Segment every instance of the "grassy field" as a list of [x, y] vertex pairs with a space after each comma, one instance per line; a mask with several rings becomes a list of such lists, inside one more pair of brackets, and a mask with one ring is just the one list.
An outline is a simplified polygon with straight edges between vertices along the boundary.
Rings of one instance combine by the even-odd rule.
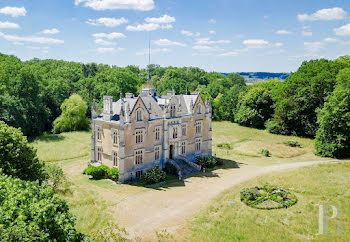
[[[338, 163], [301, 168], [289, 171], [280, 172], [260, 177], [244, 183], [224, 193], [217, 198], [210, 207], [200, 213], [191, 226], [189, 241], [236, 241], [240, 240], [249, 241], [299, 241], [306, 240], [329, 241], [350, 241], [350, 208], [349, 204], [350, 198], [350, 163]], [[262, 210], [251, 208], [240, 202], [240, 189], [265, 184], [266, 183], [279, 186], [288, 189], [295, 194], [298, 198], [297, 204], [287, 209], [269, 210]], [[321, 236], [315, 236], [318, 232], [318, 208], [317, 204], [331, 204], [338, 205], [341, 209], [342, 214], [339, 218], [343, 225], [343, 232], [338, 236], [325, 235]], [[332, 220], [328, 221], [329, 233], [334, 233], [337, 227], [336, 222]], [[331, 208], [329, 208], [329, 216], [332, 216]]]
[[[55, 135], [49, 135], [40, 137], [31, 143], [37, 148], [39, 158], [49, 163], [61, 166], [67, 178], [68, 182], [67, 188], [61, 191], [60, 195], [68, 201], [71, 211], [77, 218], [77, 225], [79, 230], [86, 233], [100, 228], [105, 225], [107, 221], [113, 217], [119, 217], [113, 209], [115, 206], [126, 198], [138, 194], [149, 191], [149, 188], [121, 184], [117, 185], [107, 180], [90, 180], [82, 174], [90, 160], [90, 132], [74, 132]], [[260, 130], [243, 127], [229, 122], [213, 122], [213, 153], [219, 157], [228, 160], [227, 162], [237, 161], [242, 164], [247, 164], [257, 166], [261, 166], [299, 161], [305, 161], [320, 160], [320, 158], [314, 155], [313, 141], [310, 139], [283, 136], [270, 134], [264, 130]], [[296, 140], [302, 144], [302, 148], [292, 148], [282, 143], [288, 140]], [[269, 149], [272, 155], [271, 157], [265, 157], [258, 152], [262, 149]], [[179, 186], [179, 180], [174, 179], [173, 183], [163, 185], [165, 187]], [[222, 143], [228, 143], [231, 147], [230, 149], [217, 147]], [[231, 168], [234, 167], [226, 163], [224, 168]], [[183, 186], [183, 181], [180, 185]]]

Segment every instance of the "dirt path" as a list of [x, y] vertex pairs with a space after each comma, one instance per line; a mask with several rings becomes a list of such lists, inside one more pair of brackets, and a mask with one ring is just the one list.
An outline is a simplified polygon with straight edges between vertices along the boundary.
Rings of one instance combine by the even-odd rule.
[[151, 239], [155, 237], [155, 231], [160, 231], [165, 229], [170, 233], [176, 233], [184, 229], [185, 221], [192, 218], [200, 209], [210, 205], [212, 199], [225, 190], [242, 182], [267, 173], [288, 169], [326, 163], [337, 162], [336, 160], [332, 161], [321, 161], [299, 162], [265, 166], [265, 167], [249, 165], [243, 166], [238, 169], [225, 169], [214, 171], [212, 177], [193, 177], [185, 180], [184, 186], [173, 187], [158, 190], [152, 189], [126, 197], [114, 207], [114, 211], [110, 211], [116, 221], [128, 231], [133, 237], [137, 237]]

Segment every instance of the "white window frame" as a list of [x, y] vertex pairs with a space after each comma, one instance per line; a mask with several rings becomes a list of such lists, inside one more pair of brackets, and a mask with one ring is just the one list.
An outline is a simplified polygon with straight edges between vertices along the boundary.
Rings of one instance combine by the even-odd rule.
[[118, 137], [118, 130], [114, 129], [112, 129], [112, 141], [113, 145], [117, 145], [118, 143], [119, 138]]
[[136, 144], [140, 144], [143, 143], [144, 134], [144, 130], [142, 129], [136, 129], [135, 132], [135, 142]]
[[113, 151], [113, 166], [116, 167], [118, 166], [118, 152], [117, 151]]
[[96, 137], [98, 141], [101, 141], [102, 139], [102, 130], [101, 126], [97, 126], [96, 129]]
[[155, 161], [156, 161], [160, 160], [161, 148], [161, 146], [155, 146], [154, 149], [154, 157]]
[[182, 124], [181, 127], [181, 132], [182, 136], [186, 136], [187, 134], [187, 125], [186, 124]]
[[179, 127], [175, 126], [173, 128], [173, 139], [177, 139], [178, 137], [178, 128]]
[[139, 123], [139, 121], [143, 121], [143, 116], [142, 118], [143, 110], [140, 108], [136, 110], [136, 119]]
[[144, 156], [144, 150], [142, 149], [137, 149], [139, 150], [135, 150], [134, 153], [135, 161], [134, 159], [135, 165], [143, 164]]
[[195, 124], [195, 132], [196, 134], [200, 134], [202, 131], [202, 121], [196, 121]]
[[102, 162], [102, 154], [103, 152], [102, 147], [97, 147], [97, 161]]
[[182, 155], [186, 154], [186, 141], [181, 141], [180, 146], [181, 147], [180, 152]]
[[159, 141], [160, 139], [160, 127], [156, 127], [155, 130], [155, 140]]
[[176, 105], [175, 104], [171, 104], [170, 107], [170, 117], [175, 117], [176, 115]]
[[202, 105], [198, 104], [197, 109], [197, 114], [201, 114], [201, 106]]
[[195, 141], [195, 150], [196, 152], [200, 152], [201, 150], [201, 139], [197, 138]]

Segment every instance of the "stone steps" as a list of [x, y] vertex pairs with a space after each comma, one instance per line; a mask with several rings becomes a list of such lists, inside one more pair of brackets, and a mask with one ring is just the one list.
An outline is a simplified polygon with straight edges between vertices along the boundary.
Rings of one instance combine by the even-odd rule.
[[181, 170], [182, 176], [184, 178], [188, 177], [199, 172], [198, 170], [191, 166], [185, 161], [181, 159], [175, 159], [174, 162], [179, 166]]

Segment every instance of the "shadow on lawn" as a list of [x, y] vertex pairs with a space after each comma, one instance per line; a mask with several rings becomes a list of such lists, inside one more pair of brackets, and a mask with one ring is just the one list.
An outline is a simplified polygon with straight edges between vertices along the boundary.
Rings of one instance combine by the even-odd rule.
[[34, 138], [36, 139], [30, 140], [32, 141], [36, 140], [34, 141], [50, 142], [55, 142], [64, 140], [66, 138], [62, 135], [57, 134], [53, 134], [49, 135], [44, 135], [37, 137]]
[[150, 185], [146, 185], [142, 180], [137, 180], [130, 182], [129, 181], [129, 185], [143, 187], [158, 190], [164, 190], [173, 187], [180, 187], [185, 186], [185, 182], [191, 182], [186, 179], [192, 177], [204, 177], [208, 178], [215, 177], [219, 177], [219, 175], [213, 172], [216, 170], [223, 169], [233, 169], [240, 168], [240, 166], [245, 165], [247, 165], [245, 163], [241, 163], [231, 160], [227, 159], [217, 158], [221, 160], [223, 165], [214, 167], [215, 168], [207, 168], [205, 172], [202, 171], [180, 180], [176, 176], [167, 174], [166, 180], [162, 182]]

